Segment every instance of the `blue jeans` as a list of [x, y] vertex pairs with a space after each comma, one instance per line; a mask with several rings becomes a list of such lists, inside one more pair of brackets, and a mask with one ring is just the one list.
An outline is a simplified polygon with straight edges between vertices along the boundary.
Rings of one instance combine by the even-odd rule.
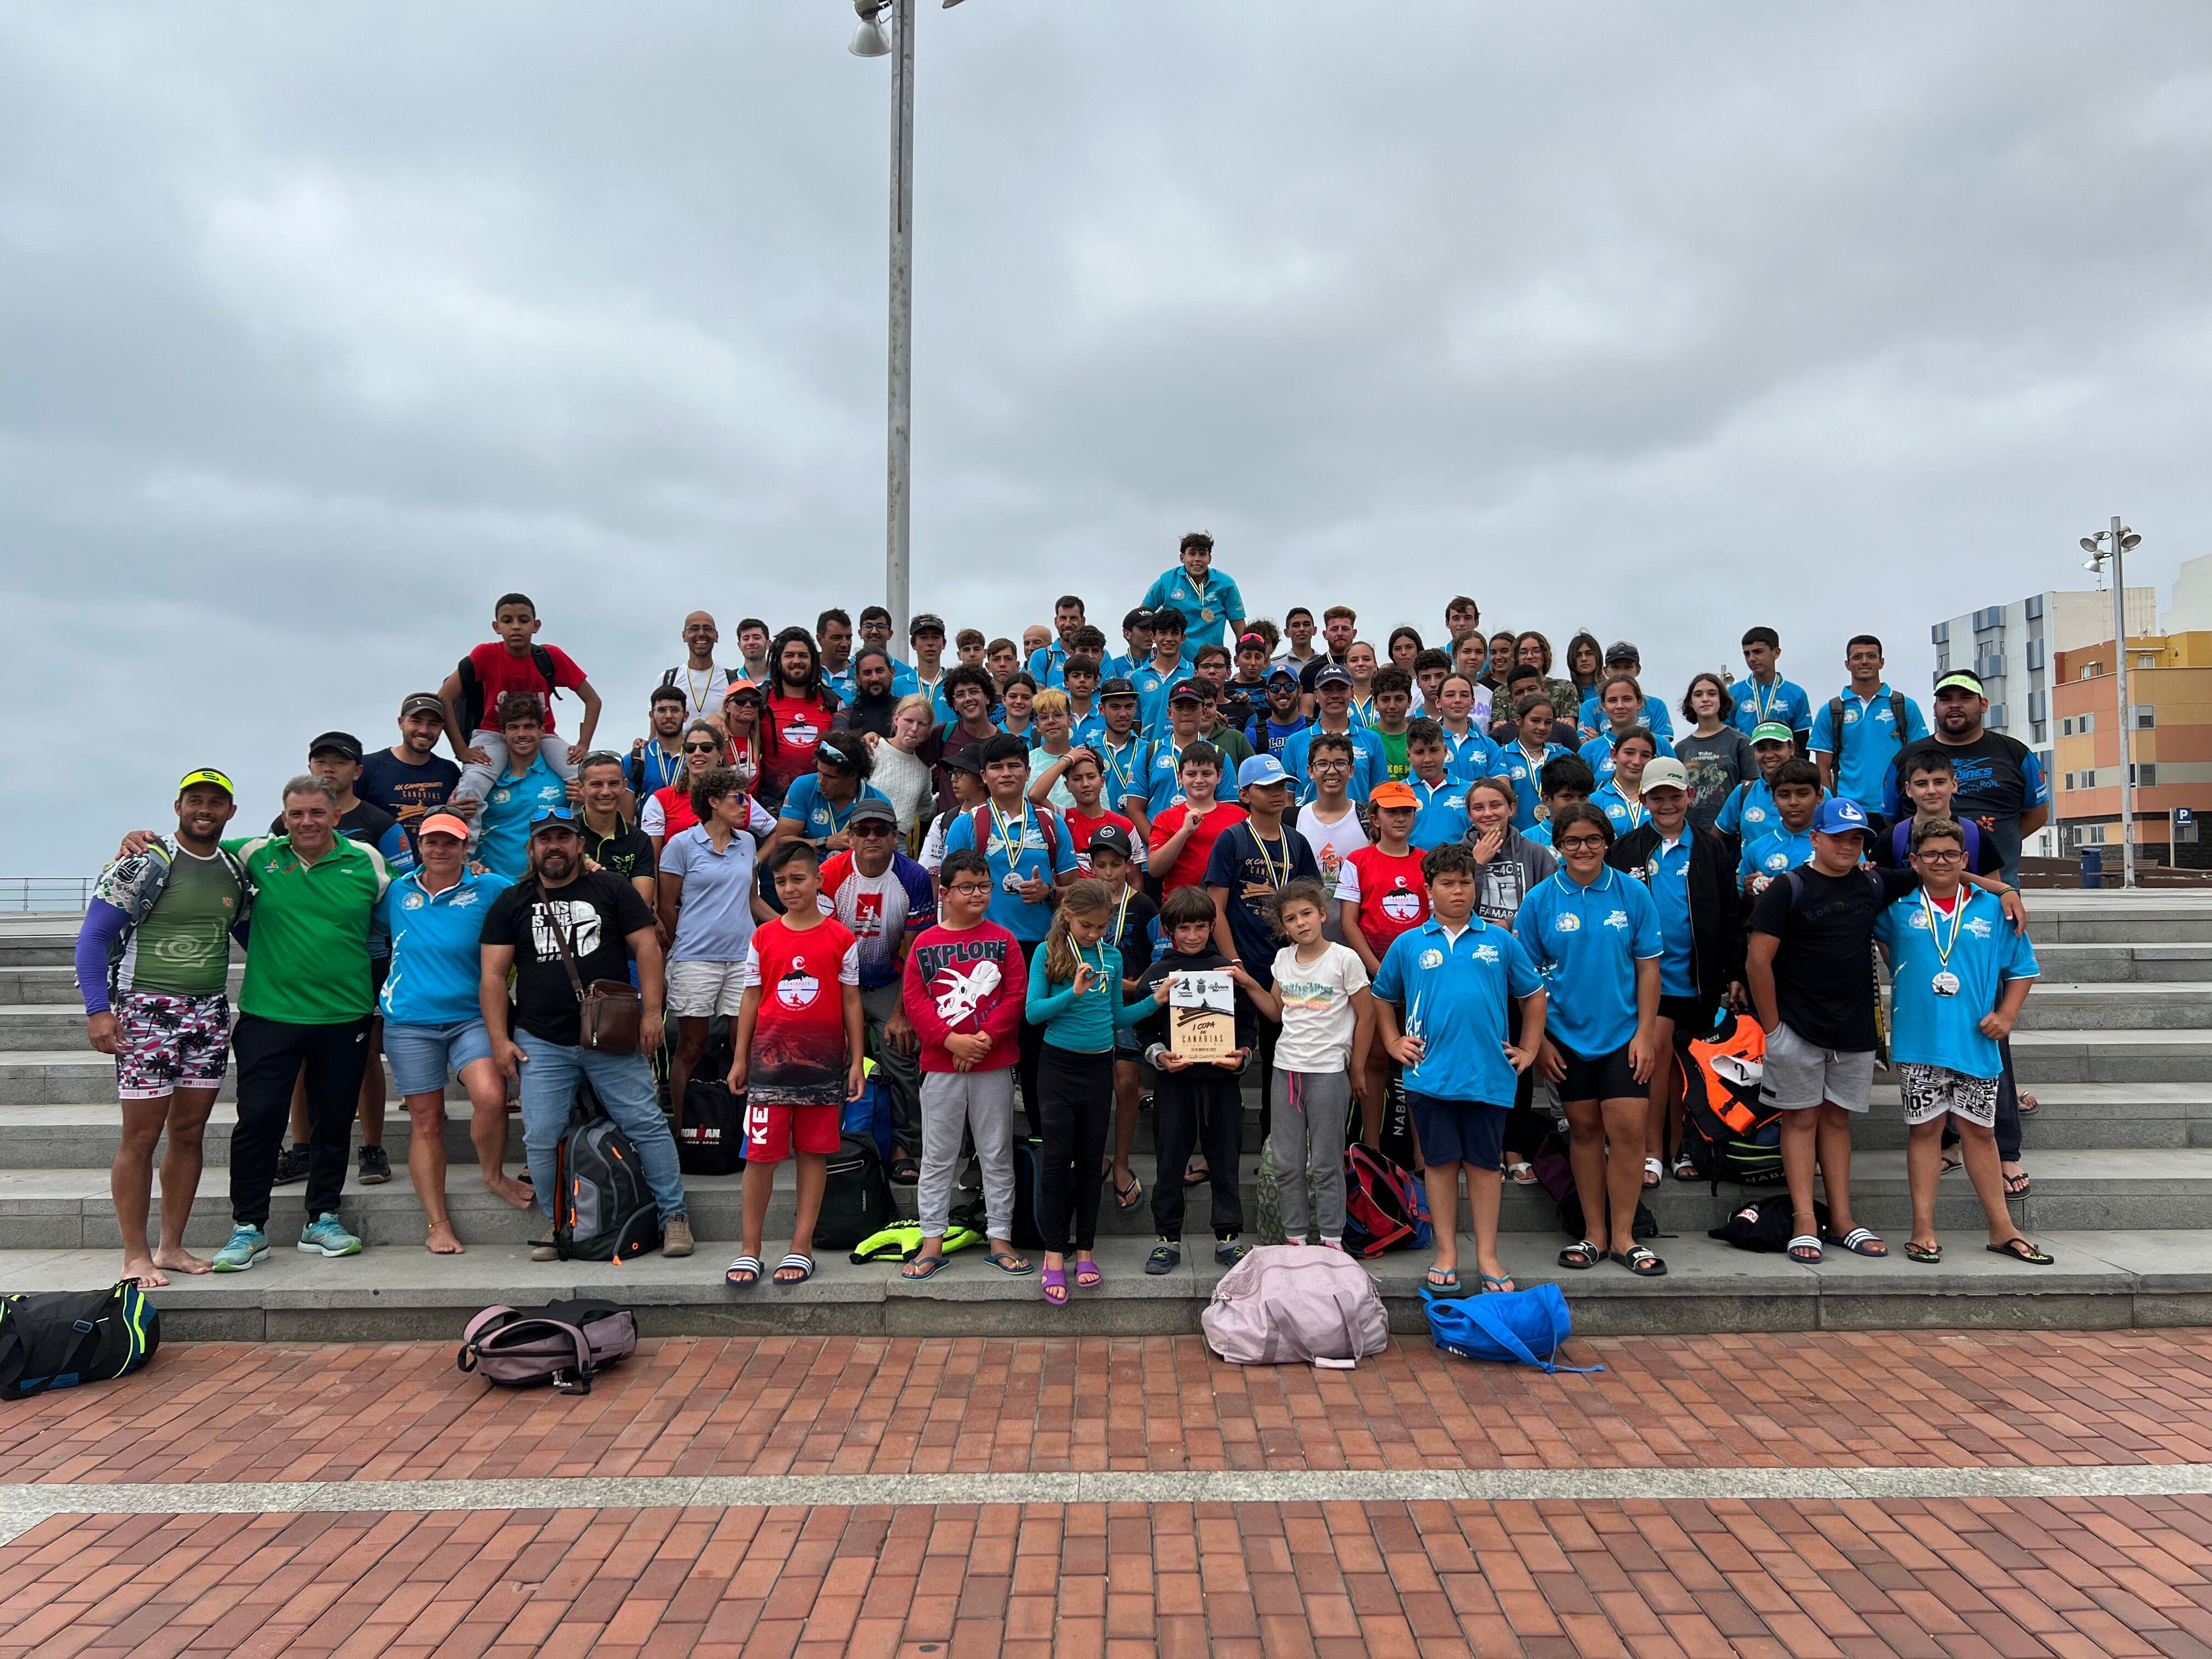
[[526, 1150], [538, 1206], [548, 1213], [556, 1182], [556, 1149], [568, 1122], [580, 1073], [589, 1083], [609, 1117], [630, 1138], [639, 1152], [644, 1176], [664, 1223], [687, 1212], [676, 1145], [666, 1118], [660, 1109], [648, 1060], [636, 1054], [611, 1054], [552, 1043], [517, 1029], [513, 1039], [527, 1058], [520, 1068], [520, 1100]]

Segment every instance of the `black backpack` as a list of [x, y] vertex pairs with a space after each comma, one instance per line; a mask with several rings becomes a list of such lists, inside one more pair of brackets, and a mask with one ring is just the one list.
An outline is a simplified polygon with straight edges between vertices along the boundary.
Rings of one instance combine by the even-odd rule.
[[136, 1281], [123, 1281], [105, 1291], [21, 1294], [0, 1297], [0, 1399], [23, 1399], [52, 1389], [121, 1377], [144, 1366], [160, 1344], [160, 1316]]
[[1723, 1178], [1748, 1185], [1777, 1183], [1784, 1178], [1780, 1153], [1781, 1110], [1763, 1102], [1759, 1079], [1747, 1076], [1755, 1063], [1763, 1066], [1765, 1047], [1764, 1034], [1755, 1019], [1726, 1012], [1714, 1032], [1677, 1047], [1673, 1058], [1679, 1073], [1683, 1104], [1682, 1153], [1716, 1193]]
[[[1780, 1253], [1785, 1250], [1793, 1234], [1793, 1205], [1787, 1194], [1774, 1194], [1747, 1204], [1730, 1214], [1722, 1224], [1709, 1230], [1708, 1237], [1747, 1251], [1759, 1253]], [[1815, 1200], [1814, 1209], [1817, 1232], [1824, 1237], [1829, 1231], [1830, 1213], [1826, 1204]]]
[[[457, 667], [459, 692], [459, 713], [464, 736], [485, 728], [486, 710], [483, 686], [471, 657], [464, 656]], [[549, 703], [557, 696], [556, 670], [549, 648], [534, 643], [532, 647], [532, 661], [544, 682]]]
[[633, 1142], [605, 1113], [587, 1084], [579, 1079], [577, 1099], [557, 1149], [552, 1239], [562, 1260], [619, 1261], [659, 1248], [662, 1231], [657, 1206], [645, 1180], [641, 1158]]
[[731, 1091], [726, 1081], [733, 1057], [733, 1046], [726, 1036], [708, 1043], [688, 1082], [683, 1101], [676, 1107], [674, 1129], [680, 1169], [685, 1175], [727, 1176], [741, 1170], [744, 1162], [745, 1095]]
[[840, 1150], [827, 1158], [827, 1180], [813, 1238], [817, 1246], [846, 1251], [895, 1223], [892, 1192], [878, 1152], [871, 1137], [854, 1134], [842, 1135]]
[[[1827, 711], [1836, 746], [1835, 754], [1840, 760], [1846, 726], [1844, 720], [1845, 708], [1843, 698], [1837, 696], [1829, 701]], [[1893, 690], [1889, 695], [1889, 706], [1893, 714], [1893, 728], [1900, 745], [1907, 741], [1907, 700], [1903, 693]]]

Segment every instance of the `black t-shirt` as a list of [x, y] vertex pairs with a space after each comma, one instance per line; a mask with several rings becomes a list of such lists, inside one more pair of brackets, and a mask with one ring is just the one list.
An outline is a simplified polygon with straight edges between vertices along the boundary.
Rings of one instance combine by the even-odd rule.
[[[1194, 956], [1176, 952], [1170, 945], [1165, 955], [1148, 965], [1137, 977], [1139, 995], [1149, 994], [1160, 980], [1176, 972], [1226, 969], [1229, 961], [1211, 946]], [[1249, 1050], [1256, 1042], [1256, 1013], [1243, 988], [1236, 988], [1233, 1001], [1236, 1038], [1238, 1046]], [[1169, 1041], [1166, 1010], [1163, 1006], [1139, 1021], [1135, 1029], [1143, 1045]]]
[[1117, 897], [1114, 904], [1122, 921], [1118, 937], [1112, 941], [1121, 953], [1124, 979], [1133, 983], [1151, 961], [1153, 949], [1152, 926], [1158, 915], [1158, 905], [1139, 890], [1133, 890], [1127, 894], [1126, 911], [1122, 908], [1122, 900]]
[[383, 810], [398, 822], [413, 848], [420, 821], [446, 802], [460, 778], [460, 768], [453, 762], [433, 753], [421, 766], [411, 766], [397, 760], [388, 749], [365, 756], [356, 788], [356, 797]]
[[533, 880], [526, 880], [500, 894], [486, 916], [481, 943], [514, 947], [516, 1028], [545, 1042], [573, 1047], [580, 1038], [577, 998], [553, 929], [556, 926], [571, 939], [577, 975], [587, 987], [592, 980], [628, 980], [630, 961], [627, 935], [653, 926], [653, 914], [628, 878], [604, 870], [585, 874], [549, 895]]
[[1778, 1017], [1805, 1041], [1819, 1048], [1843, 1052], [1872, 1052], [1877, 1045], [1872, 944], [1877, 921], [1888, 905], [1919, 888], [1919, 878], [1913, 872], [1856, 867], [1844, 876], [1827, 876], [1808, 865], [1774, 879], [1755, 904], [1748, 922], [1750, 932], [1771, 934], [1781, 941], [1772, 962]]
[[600, 865], [602, 868], [627, 880], [655, 877], [657, 866], [651, 839], [635, 825], [617, 818], [614, 833], [601, 837], [580, 819], [586, 856]]
[[1950, 758], [1958, 786], [1953, 805], [1954, 817], [1975, 820], [1986, 841], [1994, 841], [2001, 870], [2009, 872], [2017, 871], [2021, 838], [2019, 817], [2036, 803], [2034, 796], [2045, 791], [2031, 749], [2014, 738], [1985, 730], [1969, 744], [1948, 744], [1932, 734], [1903, 747], [1892, 763], [1890, 793], [1900, 802], [1899, 817], [1911, 814], [1911, 804], [1901, 789], [1910, 757], [1923, 751], [1942, 754]]
[[1231, 938], [1245, 971], [1263, 986], [1273, 986], [1272, 963], [1279, 945], [1266, 908], [1271, 901], [1265, 897], [1247, 897], [1246, 888], [1254, 886], [1277, 891], [1291, 879], [1321, 880], [1319, 865], [1304, 836], [1287, 824], [1264, 845], [1247, 819], [1232, 825], [1214, 842], [1204, 878], [1206, 885], [1224, 888], [1224, 912]]
[[1299, 671], [1299, 681], [1302, 690], [1311, 694], [1315, 690], [1315, 679], [1323, 667], [1329, 665], [1342, 667], [1346, 665], [1343, 659], [1324, 651], [1308, 660]]

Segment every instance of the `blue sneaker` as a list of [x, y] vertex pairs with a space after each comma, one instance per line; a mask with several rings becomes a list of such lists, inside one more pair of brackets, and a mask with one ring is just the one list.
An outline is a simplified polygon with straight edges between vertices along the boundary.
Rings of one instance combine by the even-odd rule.
[[219, 1273], [240, 1272], [247, 1270], [256, 1262], [267, 1257], [270, 1251], [265, 1235], [261, 1229], [240, 1224], [235, 1226], [228, 1242], [212, 1259], [213, 1271]]
[[359, 1254], [363, 1248], [362, 1239], [345, 1230], [336, 1213], [325, 1212], [304, 1228], [296, 1246], [303, 1253], [319, 1254], [326, 1257], [347, 1256]]

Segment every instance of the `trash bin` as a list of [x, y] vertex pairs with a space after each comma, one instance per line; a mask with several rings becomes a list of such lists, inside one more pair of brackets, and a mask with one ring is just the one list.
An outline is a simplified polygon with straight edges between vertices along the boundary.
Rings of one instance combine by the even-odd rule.
[[2101, 849], [2085, 848], [2080, 850], [2081, 871], [2081, 885], [2085, 890], [2101, 888], [2102, 864]]

